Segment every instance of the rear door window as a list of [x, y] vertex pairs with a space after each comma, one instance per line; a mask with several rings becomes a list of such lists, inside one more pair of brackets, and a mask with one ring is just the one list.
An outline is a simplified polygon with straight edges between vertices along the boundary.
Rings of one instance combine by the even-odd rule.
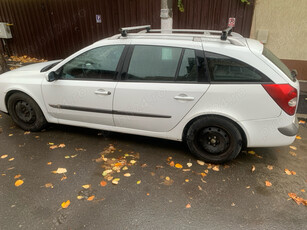
[[226, 56], [209, 52], [205, 54], [209, 68], [211, 81], [216, 82], [272, 82], [269, 78], [259, 71], [253, 67], [243, 62], [233, 58]]

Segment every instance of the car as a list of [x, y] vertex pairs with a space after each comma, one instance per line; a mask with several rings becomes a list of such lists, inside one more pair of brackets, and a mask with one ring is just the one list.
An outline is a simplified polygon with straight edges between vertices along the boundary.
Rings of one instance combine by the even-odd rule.
[[[222, 31], [200, 30], [179, 30], [167, 31], [151, 29], [148, 25], [144, 26], [123, 28], [120, 34], [99, 41], [77, 52], [66, 59], [30, 65], [0, 75], [0, 110], [9, 114], [15, 123], [24, 130], [39, 131], [49, 123], [54, 123], [147, 136], [185, 142], [191, 153], [207, 162], [222, 163], [234, 159], [245, 147], [269, 147], [289, 145], [293, 142], [298, 131], [298, 123], [295, 115], [298, 102], [299, 86], [295, 71], [291, 72], [278, 58], [258, 41], [244, 37], [228, 28]], [[139, 32], [130, 32], [134, 30], [142, 30]]]

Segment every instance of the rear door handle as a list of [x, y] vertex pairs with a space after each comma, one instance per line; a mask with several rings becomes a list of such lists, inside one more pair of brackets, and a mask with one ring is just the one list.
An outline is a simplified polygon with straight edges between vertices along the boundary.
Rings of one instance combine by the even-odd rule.
[[177, 95], [179, 96], [175, 96], [174, 99], [184, 101], [193, 101], [194, 99], [194, 97], [190, 97], [186, 95]]
[[111, 95], [111, 92], [110, 91], [106, 91], [102, 89], [98, 89], [100, 90], [96, 90], [94, 93], [98, 95]]

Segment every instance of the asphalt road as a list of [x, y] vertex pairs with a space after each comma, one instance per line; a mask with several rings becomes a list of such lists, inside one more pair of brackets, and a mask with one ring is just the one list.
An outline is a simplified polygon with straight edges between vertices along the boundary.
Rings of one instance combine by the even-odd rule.
[[[53, 125], [43, 132], [35, 133], [26, 133], [14, 125], [9, 116], [1, 113], [0, 124], [0, 229], [155, 229], [306, 229], [307, 221], [307, 207], [295, 203], [287, 194], [294, 193], [307, 200], [307, 176], [307, 141], [307, 131], [306, 124], [301, 124], [299, 134], [302, 139], [293, 143], [297, 150], [287, 147], [251, 149], [255, 152], [242, 152], [237, 159], [225, 165], [216, 166], [214, 171], [209, 165], [200, 166], [182, 143], [115, 133], [107, 134], [96, 130]], [[112, 163], [121, 170], [108, 176], [120, 179], [116, 186], [102, 176], [103, 172], [111, 167]], [[68, 171], [63, 174], [51, 173], [59, 168], [64, 168]], [[70, 205], [65, 209], [61, 207], [62, 202], [70, 200]], [[172, 161], [182, 165], [183, 169], [170, 166]], [[286, 175], [285, 169], [296, 171], [296, 175]], [[15, 186], [16, 180], [23, 180], [23, 185]], [[51, 149], [52, 143], [55, 145], [64, 144], [57, 148]], [[114, 152], [107, 153], [110, 149], [110, 144], [114, 146]], [[264, 182], [269, 181], [273, 186], [267, 187]], [[104, 160], [100, 154], [105, 149]], [[102, 180], [108, 183], [100, 185]], [[123, 171], [125, 165], [129, 169]], [[193, 163], [190, 168], [187, 163]], [[273, 167], [268, 169], [268, 164]]]

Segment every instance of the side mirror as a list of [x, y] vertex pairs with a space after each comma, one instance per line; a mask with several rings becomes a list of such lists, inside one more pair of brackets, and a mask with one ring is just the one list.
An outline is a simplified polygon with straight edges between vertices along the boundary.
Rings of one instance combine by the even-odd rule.
[[52, 82], [58, 79], [59, 77], [57, 73], [53, 71], [49, 73], [48, 76], [48, 80], [47, 78], [48, 82]]

